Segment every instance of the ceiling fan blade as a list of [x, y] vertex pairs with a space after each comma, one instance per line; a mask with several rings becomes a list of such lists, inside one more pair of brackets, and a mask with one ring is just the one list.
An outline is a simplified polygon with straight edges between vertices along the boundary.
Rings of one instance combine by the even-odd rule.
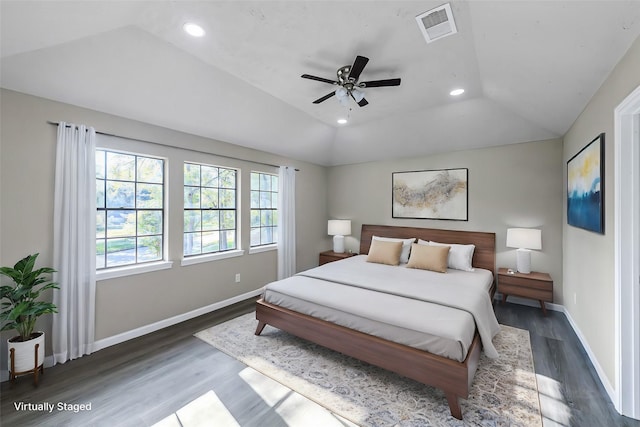
[[337, 84], [338, 82], [320, 77], [310, 75], [306, 74], [304, 74], [300, 76], [303, 78], [304, 78], [318, 81], [330, 84]]
[[355, 59], [350, 71], [349, 76], [350, 79], [353, 79], [357, 81], [361, 73], [368, 62], [369, 60], [368, 58], [361, 56], [357, 55]]
[[395, 78], [393, 79], [389, 79], [372, 81], [362, 82], [358, 84], [360, 85], [364, 85], [361, 87], [367, 88], [376, 87], [395, 86], [399, 86], [401, 82], [401, 78]]
[[312, 102], [315, 104], [318, 104], [330, 98], [335, 95], [335, 91], [332, 92]]

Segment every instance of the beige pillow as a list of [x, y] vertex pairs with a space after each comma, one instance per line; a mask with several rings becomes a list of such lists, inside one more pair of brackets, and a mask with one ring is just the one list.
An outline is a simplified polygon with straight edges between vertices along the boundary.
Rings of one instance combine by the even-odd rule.
[[447, 273], [447, 264], [450, 247], [448, 246], [431, 246], [416, 244], [412, 245], [411, 253], [407, 267], [412, 268], [428, 270], [443, 273]]
[[378, 263], [396, 266], [400, 264], [400, 256], [402, 249], [402, 241], [395, 242], [376, 240], [372, 240], [367, 259], [367, 262]]

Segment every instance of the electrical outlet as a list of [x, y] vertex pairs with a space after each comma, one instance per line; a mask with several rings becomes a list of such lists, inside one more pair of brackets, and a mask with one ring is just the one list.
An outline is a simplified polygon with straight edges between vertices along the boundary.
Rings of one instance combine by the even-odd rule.
[[235, 276], [235, 281], [236, 283], [240, 283], [241, 279], [241, 277], [240, 273], [237, 273]]

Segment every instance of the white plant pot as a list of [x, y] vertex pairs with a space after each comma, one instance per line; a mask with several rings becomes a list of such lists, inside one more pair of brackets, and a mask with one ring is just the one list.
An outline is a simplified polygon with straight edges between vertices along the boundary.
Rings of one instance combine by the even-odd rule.
[[[38, 331], [33, 334], [40, 334], [40, 335], [28, 341], [22, 342], [11, 342], [18, 337], [11, 338], [7, 341], [8, 351], [8, 368], [10, 372], [12, 371], [11, 366], [11, 349], [14, 348], [14, 369], [12, 374], [16, 375], [22, 373], [34, 371], [34, 368], [39, 367], [44, 363], [45, 332]], [[37, 367], [36, 362], [35, 348], [38, 343], [39, 345], [37, 353]]]

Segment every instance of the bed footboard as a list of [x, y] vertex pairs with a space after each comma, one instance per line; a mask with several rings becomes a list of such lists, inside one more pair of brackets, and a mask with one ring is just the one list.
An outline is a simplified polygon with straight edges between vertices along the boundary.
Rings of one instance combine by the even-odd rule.
[[459, 399], [468, 397], [469, 389], [479, 362], [481, 345], [477, 332], [464, 362], [459, 362], [343, 327], [268, 303], [261, 299], [256, 302], [256, 318], [259, 322], [255, 334], [259, 335], [267, 324], [275, 327], [307, 340], [409, 378], [440, 389], [444, 391], [453, 417], [463, 419]]

